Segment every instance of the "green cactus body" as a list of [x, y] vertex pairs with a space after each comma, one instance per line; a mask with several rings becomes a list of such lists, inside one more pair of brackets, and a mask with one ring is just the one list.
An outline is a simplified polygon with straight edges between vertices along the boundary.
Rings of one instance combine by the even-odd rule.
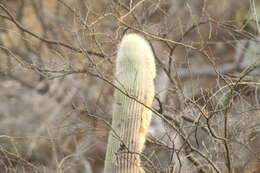
[[151, 112], [145, 105], [150, 107], [152, 103], [154, 95], [154, 85], [153, 80], [155, 76], [155, 65], [153, 53], [149, 44], [141, 37], [135, 34], [128, 34], [123, 39], [119, 47], [117, 58], [116, 71], [116, 77], [115, 84], [119, 89], [115, 89], [112, 122], [112, 130], [110, 131], [107, 149], [104, 172], [107, 173], [139, 173], [144, 172], [143, 168], [141, 167], [140, 156], [144, 146], [146, 135], [151, 119]]

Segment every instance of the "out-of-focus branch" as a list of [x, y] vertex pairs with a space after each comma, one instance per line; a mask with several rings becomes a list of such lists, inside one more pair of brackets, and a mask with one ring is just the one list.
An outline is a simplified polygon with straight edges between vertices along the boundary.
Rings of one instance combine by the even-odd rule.
[[187, 48], [194, 50], [201, 51], [198, 48], [194, 47], [191, 45], [186, 44], [176, 41], [164, 38], [151, 33], [145, 31], [132, 26], [120, 18], [117, 17], [111, 14], [112, 16], [116, 18], [118, 22], [127, 27], [132, 29], [145, 35], [154, 39], [167, 42], [172, 44], [181, 46]]
[[[51, 40], [44, 38], [28, 30], [21, 24], [16, 20], [4, 5], [0, 3], [0, 8], [4, 10], [4, 12], [9, 16], [7, 17], [3, 17], [1, 14], [0, 17], [2, 17], [4, 19], [8, 20], [15, 24], [21, 31], [26, 33], [48, 44], [60, 46], [64, 47], [79, 53], [83, 53], [86, 52], [86, 51], [81, 50], [83, 49], [73, 47], [65, 43], [59, 41]], [[100, 53], [88, 50], [87, 51], [88, 54], [93, 55], [100, 57], [105, 57], [105, 55]]]
[[[175, 70], [178, 77], [178, 78], [183, 79], [189, 78], [190, 77], [203, 76], [216, 77], [220, 75], [218, 74], [226, 74], [232, 72], [236, 70], [245, 68], [247, 66], [243, 66], [242, 63], [243, 57], [244, 59], [245, 52], [244, 50], [248, 48], [249, 44], [248, 41], [243, 48], [238, 48], [236, 49], [236, 53], [234, 56], [234, 61], [230, 63], [224, 64], [216, 68], [211, 65], [206, 65], [202, 67], [181, 68], [178, 68]], [[217, 71], [219, 73], [216, 73], [216, 69]]]

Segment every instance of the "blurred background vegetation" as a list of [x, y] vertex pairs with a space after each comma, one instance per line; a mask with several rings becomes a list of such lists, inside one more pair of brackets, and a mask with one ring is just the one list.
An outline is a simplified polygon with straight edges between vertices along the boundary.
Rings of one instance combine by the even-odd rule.
[[[154, 50], [157, 65], [156, 92], [153, 108], [172, 123], [170, 126], [157, 116], [153, 117], [143, 159], [143, 164], [148, 172], [202, 172], [253, 173], [260, 172], [260, 94], [259, 90], [260, 80], [259, 36], [260, 0], [220, 0], [216, 1], [202, 0], [53, 0], [0, 0], [0, 172], [21, 173], [39, 172], [85, 173], [102, 173], [107, 139], [113, 104], [113, 86], [115, 61], [118, 44], [124, 34], [131, 32], [139, 33], [149, 41]], [[182, 165], [177, 171], [177, 164]]]

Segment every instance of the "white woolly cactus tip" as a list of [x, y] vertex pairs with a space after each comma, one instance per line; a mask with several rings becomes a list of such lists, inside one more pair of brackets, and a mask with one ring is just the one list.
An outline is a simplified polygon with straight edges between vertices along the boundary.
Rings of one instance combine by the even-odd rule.
[[[154, 95], [154, 84], [153, 80], [156, 74], [154, 58], [153, 52], [149, 43], [142, 37], [136, 34], [129, 34], [124, 36], [119, 46], [117, 58], [116, 71], [116, 85], [128, 94], [147, 106], [151, 106]], [[151, 112], [149, 109], [145, 108], [139, 103], [126, 96], [122, 100], [122, 93], [118, 94], [115, 94], [115, 102], [121, 104], [115, 104], [113, 115], [113, 125], [119, 123], [123, 119], [132, 118], [136, 122], [125, 122], [131, 124], [140, 124], [140, 129], [131, 129], [132, 132], [136, 131], [138, 138], [132, 140], [137, 143], [137, 152], [141, 152], [144, 146], [146, 136], [149, 126], [151, 118]], [[117, 113], [124, 109], [126, 110], [125, 114]], [[136, 105], [133, 108], [132, 105]], [[116, 93], [119, 91], [114, 91]], [[132, 117], [135, 115], [137, 117]]]
[[140, 69], [147, 73], [147, 69], [148, 70], [152, 78], [154, 78], [156, 74], [155, 68], [154, 55], [149, 43], [141, 36], [133, 33], [124, 36], [122, 40], [120, 45], [119, 45], [116, 68], [117, 68], [117, 72], [120, 73], [123, 66], [125, 68], [125, 64], [129, 64], [134, 65], [136, 69]]
[[152, 105], [154, 94], [154, 84], [153, 80], [155, 76], [155, 65], [153, 52], [148, 42], [140, 36], [136, 34], [129, 34], [124, 36], [119, 46], [117, 58], [115, 85], [123, 91], [123, 93], [115, 88], [113, 109], [113, 113], [111, 130], [109, 135], [104, 172], [107, 173], [127, 173], [131, 172], [140, 173], [144, 172], [141, 163], [140, 154], [144, 147], [146, 136], [151, 118], [151, 110], [147, 108]]

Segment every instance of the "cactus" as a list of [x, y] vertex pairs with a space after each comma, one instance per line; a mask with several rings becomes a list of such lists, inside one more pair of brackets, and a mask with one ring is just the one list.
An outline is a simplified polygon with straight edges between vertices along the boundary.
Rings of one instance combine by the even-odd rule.
[[114, 99], [112, 123], [111, 129], [109, 136], [106, 155], [104, 173], [140, 173], [145, 172], [141, 166], [140, 154], [143, 150], [147, 131], [151, 120], [151, 112], [148, 108], [152, 103], [154, 95], [154, 84], [153, 80], [155, 76], [155, 65], [153, 53], [149, 43], [140, 36], [136, 34], [128, 34], [123, 38], [119, 47], [116, 64], [116, 74]]

